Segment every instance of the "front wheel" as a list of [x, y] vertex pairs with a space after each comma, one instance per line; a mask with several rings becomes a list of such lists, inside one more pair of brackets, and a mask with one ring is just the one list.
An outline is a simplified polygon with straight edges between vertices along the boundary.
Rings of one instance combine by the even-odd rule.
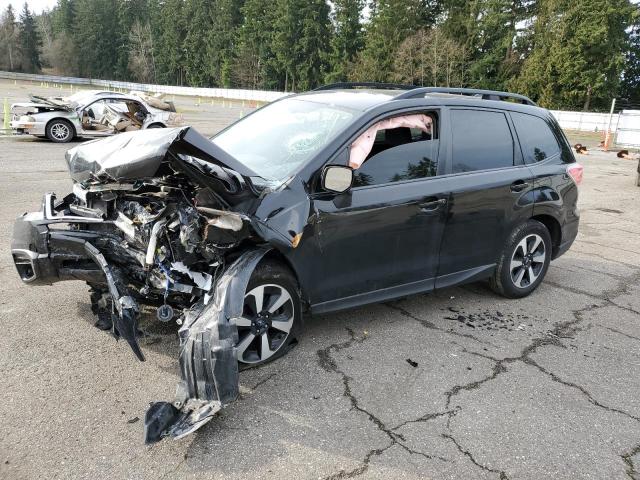
[[74, 128], [71, 123], [66, 120], [62, 119], [57, 119], [50, 122], [49, 123], [46, 128], [46, 137], [52, 141], [58, 143], [65, 143], [70, 142], [73, 138], [75, 134]]
[[551, 251], [552, 247], [550, 234], [545, 225], [535, 220], [529, 220], [528, 222], [516, 228], [509, 237], [504, 248], [493, 276], [490, 281], [490, 286], [495, 292], [508, 298], [519, 298], [527, 296], [539, 286], [547, 272], [551, 259]]
[[271, 361], [285, 354], [301, 329], [302, 317], [300, 296], [295, 278], [289, 270], [276, 262], [266, 261], [257, 267], [248, 285], [244, 300], [242, 317], [235, 320], [239, 337], [237, 348], [237, 357], [239, 362], [243, 364], [258, 365]]

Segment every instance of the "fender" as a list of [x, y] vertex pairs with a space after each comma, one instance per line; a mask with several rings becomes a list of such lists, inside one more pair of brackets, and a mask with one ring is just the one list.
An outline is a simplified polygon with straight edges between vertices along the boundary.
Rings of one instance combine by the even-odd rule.
[[145, 414], [145, 444], [155, 443], [167, 436], [180, 438], [202, 427], [223, 407], [236, 400], [239, 394], [237, 352], [238, 334], [234, 319], [242, 315], [244, 297], [250, 279], [257, 265], [272, 248], [266, 247], [256, 247], [246, 251], [228, 267], [216, 283], [213, 297], [198, 303], [185, 313], [185, 321], [179, 331], [181, 349], [179, 357], [181, 376], [174, 403], [161, 401], [152, 403]]

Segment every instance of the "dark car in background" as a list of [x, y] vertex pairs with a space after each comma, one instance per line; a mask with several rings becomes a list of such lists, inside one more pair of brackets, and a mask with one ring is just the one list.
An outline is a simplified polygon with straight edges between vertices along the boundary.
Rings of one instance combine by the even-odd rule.
[[407, 87], [382, 84], [338, 84], [275, 101], [233, 124], [209, 141], [189, 127], [127, 133], [77, 146], [66, 154], [74, 189], [67, 197], [46, 194], [41, 212], [28, 213], [16, 220], [12, 251], [19, 274], [27, 284], [48, 284], [62, 280], [82, 280], [88, 284], [98, 326], [126, 340], [140, 359], [145, 359], [137, 340], [141, 306], [153, 308], [159, 321], [176, 321], [180, 326], [182, 378], [175, 403], [155, 402], [146, 413], [146, 442], [154, 442], [165, 436], [180, 437], [198, 428], [238, 395], [238, 363], [256, 365], [282, 356], [301, 330], [303, 313], [325, 313], [485, 279], [497, 293], [513, 299], [528, 295], [541, 284], [551, 261], [566, 252], [577, 235], [579, 218], [577, 201], [582, 172], [560, 127], [550, 113], [519, 94], [481, 90]]

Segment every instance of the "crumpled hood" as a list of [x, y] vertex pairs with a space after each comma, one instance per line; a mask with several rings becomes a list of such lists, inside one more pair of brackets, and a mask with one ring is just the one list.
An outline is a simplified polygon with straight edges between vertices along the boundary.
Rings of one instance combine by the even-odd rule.
[[24, 102], [20, 102], [18, 103], [14, 103], [11, 105], [11, 109], [18, 108], [47, 108], [49, 109], [54, 108], [58, 108], [61, 110], [65, 110], [65, 109], [46, 103]]
[[202, 160], [231, 169], [243, 176], [248, 177], [257, 176], [255, 173], [191, 127], [151, 129], [134, 132], [126, 132], [107, 138], [84, 143], [67, 151], [66, 158], [71, 178], [77, 182], [84, 182], [90, 179], [98, 179], [108, 181], [119, 181], [145, 179], [154, 176], [170, 150], [174, 154], [192, 155]]

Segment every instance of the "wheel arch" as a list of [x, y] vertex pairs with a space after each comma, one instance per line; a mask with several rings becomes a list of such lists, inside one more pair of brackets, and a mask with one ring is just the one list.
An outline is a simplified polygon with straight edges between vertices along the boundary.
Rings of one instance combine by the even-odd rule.
[[270, 260], [278, 262], [290, 270], [296, 281], [301, 299], [303, 304], [303, 311], [308, 311], [310, 303], [304, 287], [301, 282], [300, 278], [293, 263], [289, 258], [276, 248], [271, 248], [261, 260], [261, 263], [265, 261]]
[[560, 223], [554, 216], [546, 214], [538, 214], [540, 215], [535, 215], [530, 219], [538, 221], [544, 225], [547, 229], [551, 237], [552, 243], [552, 257], [555, 255], [561, 243], [562, 235], [562, 228]]

